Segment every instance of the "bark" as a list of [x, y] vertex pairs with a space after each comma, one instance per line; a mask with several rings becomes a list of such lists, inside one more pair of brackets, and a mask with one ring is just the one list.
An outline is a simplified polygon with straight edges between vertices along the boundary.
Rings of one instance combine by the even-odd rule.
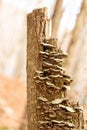
[[59, 26], [60, 22], [63, 12], [62, 6], [63, 0], [57, 0], [54, 12], [52, 19], [52, 24], [53, 22], [52, 29], [52, 36], [56, 38], [57, 36]]
[[36, 108], [37, 104], [36, 97], [36, 92], [37, 94], [34, 80], [35, 73], [38, 69], [42, 68], [42, 63], [41, 59], [39, 55], [39, 51], [41, 50], [41, 44], [43, 40], [43, 38], [46, 38], [46, 10], [45, 8], [43, 9], [34, 10], [33, 12], [34, 13], [28, 14], [27, 19], [27, 73], [28, 71], [27, 76], [27, 83], [28, 85], [27, 90], [27, 94], [28, 98], [27, 96], [28, 102], [27, 100], [28, 107], [27, 105], [28, 115], [28, 129], [31, 130], [38, 130], [37, 127], [37, 121]]

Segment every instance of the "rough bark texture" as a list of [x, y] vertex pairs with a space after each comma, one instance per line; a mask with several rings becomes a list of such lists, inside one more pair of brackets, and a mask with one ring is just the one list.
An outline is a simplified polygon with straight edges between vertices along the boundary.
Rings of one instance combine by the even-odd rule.
[[49, 33], [49, 20], [47, 20], [46, 10], [45, 8], [43, 9], [34, 10], [33, 13], [29, 14], [28, 17], [28, 33], [27, 56], [27, 88], [28, 108], [27, 106], [28, 112], [28, 129], [31, 130], [73, 130], [74, 128], [79, 129], [83, 128], [83, 114], [81, 109], [80, 108], [78, 103], [73, 103], [69, 101], [66, 97], [66, 91], [69, 87], [71, 82], [71, 78], [65, 73], [65, 69], [63, 67], [63, 62], [67, 55], [63, 53], [61, 49], [57, 47], [58, 42], [57, 39], [53, 39], [48, 37], [50, 35], [46, 34]]
[[27, 97], [28, 101], [28, 104], [27, 102], [28, 106], [28, 129], [31, 130], [37, 130], [37, 121], [36, 108], [37, 104], [36, 95], [37, 95], [36, 88], [34, 80], [35, 73], [38, 69], [42, 68], [42, 60], [39, 55], [39, 51], [41, 50], [41, 45], [43, 38], [46, 38], [46, 9], [44, 8], [42, 9], [34, 10], [33, 13], [29, 14], [28, 13], [27, 20], [27, 72], [28, 70], [27, 76], [27, 80], [28, 88], [27, 86], [28, 96], [27, 94], [28, 98]]

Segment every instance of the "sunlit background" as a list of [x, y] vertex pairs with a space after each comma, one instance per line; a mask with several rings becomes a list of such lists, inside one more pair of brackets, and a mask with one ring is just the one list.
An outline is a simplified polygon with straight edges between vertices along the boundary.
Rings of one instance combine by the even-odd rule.
[[38, 8], [44, 7], [48, 7], [48, 12], [49, 18], [53, 19], [54, 18], [56, 17], [57, 22], [56, 26], [57, 28], [54, 27], [54, 32], [56, 32], [56, 37], [57, 37], [59, 41], [59, 45], [57, 46], [61, 46], [64, 51], [68, 53], [69, 57], [66, 62], [66, 69], [68, 74], [72, 75], [72, 79], [74, 80], [72, 85], [71, 90], [68, 95], [70, 97], [74, 100], [79, 100], [80, 104], [84, 107], [85, 106], [84, 111], [85, 109], [85, 116], [87, 112], [86, 109], [87, 97], [87, 41], [87, 1], [85, 0], [61, 0], [62, 1], [62, 5], [59, 9], [58, 15], [55, 16], [55, 8], [59, 8], [57, 6], [57, 1], [61, 3], [60, 0], [5, 0], [0, 0], [0, 125], [1, 129], [4, 128], [10, 129], [13, 128], [19, 128], [25, 125], [26, 125], [25, 114], [26, 116], [26, 56], [27, 34], [27, 19], [26, 17], [28, 13], [32, 12], [33, 9]]

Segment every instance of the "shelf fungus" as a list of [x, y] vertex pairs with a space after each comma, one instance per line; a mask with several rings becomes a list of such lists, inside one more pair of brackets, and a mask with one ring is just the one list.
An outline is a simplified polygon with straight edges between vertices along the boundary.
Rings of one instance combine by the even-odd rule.
[[69, 122], [64, 121], [52, 120], [52, 122], [60, 125], [61, 126], [67, 126], [71, 128], [74, 128], [74, 124]]
[[59, 53], [55, 52], [51, 52], [50, 51], [49, 56], [52, 57], [60, 59], [63, 59], [67, 57], [67, 54], [61, 53], [57, 52]]
[[39, 53], [43, 56], [49, 56], [49, 53], [48, 52], [40, 51]]
[[43, 64], [43, 66], [47, 68], [48, 67], [50, 67], [58, 70], [59, 69], [61, 71], [65, 71], [65, 69], [64, 68], [59, 66], [60, 65], [55, 64], [55, 65], [51, 63], [47, 62], [44, 61]]
[[51, 44], [45, 43], [41, 43], [41, 45], [45, 46], [43, 47], [51, 48], [55, 48], [55, 46]]
[[55, 105], [61, 104], [63, 101], [67, 101], [67, 99], [58, 99], [60, 98], [56, 99], [50, 102]]
[[62, 63], [63, 61], [63, 60], [56, 58], [52, 57], [48, 58], [52, 61], [56, 62], [57, 63]]
[[46, 83], [46, 85], [49, 89], [50, 88], [58, 90], [61, 89], [55, 85], [54, 84], [49, 82], [48, 80]]
[[[78, 126], [79, 126], [78, 117], [79, 118], [82, 116], [82, 113], [78, 105], [78, 109], [77, 106], [73, 106], [73, 105], [66, 97], [66, 90], [70, 90], [70, 85], [72, 81], [70, 76], [65, 73], [65, 69], [63, 67], [64, 58], [68, 57], [67, 56], [67, 54], [64, 54], [62, 50], [59, 47], [58, 51], [55, 46], [55, 44], [53, 44], [53, 39], [51, 44], [51, 39], [47, 39], [47, 43], [45, 38], [45, 42], [41, 43], [41, 45], [43, 49], [43, 51], [40, 51], [39, 54], [42, 55], [42, 69], [36, 71], [36, 75], [34, 78], [37, 86], [41, 85], [41, 88], [37, 87], [37, 92], [38, 106], [39, 106], [38, 110], [39, 118], [38, 123], [39, 129], [44, 130], [66, 130], [74, 130], [75, 127], [77, 129], [82, 127], [81, 123], [79, 128]], [[79, 120], [81, 120], [80, 122], [83, 120], [81, 119]], [[77, 116], [78, 118], [75, 118]]]
[[36, 79], [41, 80], [48, 80], [50, 78], [46, 77], [36, 76], [33, 78], [35, 79], [38, 80]]
[[47, 99], [43, 97], [40, 97], [37, 99], [43, 102], [47, 102], [48, 100]]
[[68, 107], [60, 104], [59, 107], [60, 107], [70, 112], [76, 112], [74, 108], [72, 107]]

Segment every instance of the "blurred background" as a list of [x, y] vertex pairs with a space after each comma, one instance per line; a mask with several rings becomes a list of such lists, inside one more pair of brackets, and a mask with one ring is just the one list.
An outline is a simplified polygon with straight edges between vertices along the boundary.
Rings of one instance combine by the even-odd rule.
[[58, 46], [60, 46], [64, 51], [68, 53], [68, 57], [65, 62], [65, 65], [67, 73], [72, 76], [73, 82], [71, 86], [71, 90], [67, 92], [68, 96], [68, 97], [72, 99], [70, 100], [79, 101], [81, 105], [84, 109], [84, 117], [86, 121], [87, 119], [87, 0], [0, 0], [0, 130], [13, 130], [26, 129], [26, 56], [27, 34], [27, 19], [26, 17], [28, 13], [32, 12], [33, 9], [38, 8], [44, 7], [48, 7], [49, 14], [49, 18], [53, 19], [52, 20], [52, 35], [53, 37], [57, 37], [59, 42]]

